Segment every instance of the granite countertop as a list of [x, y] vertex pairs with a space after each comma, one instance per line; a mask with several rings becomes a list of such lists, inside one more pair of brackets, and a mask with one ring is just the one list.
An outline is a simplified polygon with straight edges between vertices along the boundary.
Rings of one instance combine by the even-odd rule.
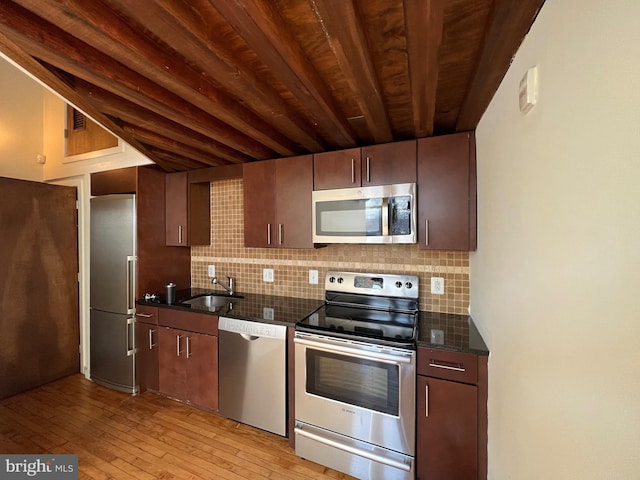
[[[176, 303], [167, 306], [162, 296], [158, 301], [137, 300], [137, 304], [234, 318], [294, 327], [297, 322], [311, 314], [324, 304], [324, 300], [245, 293], [237, 293], [229, 303], [222, 307], [212, 307], [184, 304], [180, 302], [194, 296], [212, 293], [220, 294], [223, 292], [206, 289], [193, 288], [176, 291]], [[488, 349], [470, 316], [420, 311], [418, 318], [417, 346], [421, 347], [456, 351], [481, 355], [489, 355]]]
[[260, 322], [278, 324], [293, 327], [298, 321], [312, 313], [324, 304], [324, 300], [277, 296], [237, 292], [229, 303], [222, 307], [212, 307], [184, 304], [180, 302], [194, 296], [212, 293], [221, 294], [221, 291], [214, 291], [207, 289], [192, 288], [176, 291], [176, 302], [168, 306], [162, 296], [159, 301], [138, 300], [136, 304], [222, 316]]
[[[418, 321], [418, 331], [417, 346], [422, 347], [455, 351], [480, 355], [488, 355], [489, 351], [471, 317], [467, 315], [460, 315], [420, 311]], [[438, 331], [442, 331], [441, 335]]]

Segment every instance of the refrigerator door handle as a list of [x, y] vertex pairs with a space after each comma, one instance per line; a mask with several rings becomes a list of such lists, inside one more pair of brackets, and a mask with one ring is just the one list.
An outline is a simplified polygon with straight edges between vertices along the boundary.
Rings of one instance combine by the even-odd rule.
[[127, 276], [126, 280], [127, 300], [127, 313], [130, 314], [135, 313], [135, 284], [136, 264], [137, 256], [127, 256]]
[[136, 322], [135, 317], [127, 317], [126, 334], [127, 356], [131, 356], [136, 353], [135, 342], [135, 324]]

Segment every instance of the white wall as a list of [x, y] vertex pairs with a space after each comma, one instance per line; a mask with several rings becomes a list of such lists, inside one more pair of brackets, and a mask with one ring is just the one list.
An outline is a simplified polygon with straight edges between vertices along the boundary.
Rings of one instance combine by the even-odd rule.
[[0, 176], [28, 180], [43, 181], [43, 166], [36, 161], [37, 155], [43, 153], [43, 90], [41, 86], [0, 56]]
[[[636, 0], [547, 1], [477, 129], [479, 244], [477, 252], [471, 255], [471, 310], [491, 349], [489, 379], [489, 473], [491, 479], [640, 479], [640, 22], [640, 3]], [[540, 70], [540, 102], [526, 117], [518, 111], [518, 83], [528, 68], [536, 64]]]

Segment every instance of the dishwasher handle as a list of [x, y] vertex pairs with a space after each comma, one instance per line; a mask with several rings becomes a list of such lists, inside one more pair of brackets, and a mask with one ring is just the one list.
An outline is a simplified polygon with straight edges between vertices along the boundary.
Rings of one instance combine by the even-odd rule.
[[225, 317], [219, 317], [218, 332], [222, 331], [239, 334], [246, 340], [255, 340], [258, 338], [271, 338], [283, 340], [286, 339], [287, 326], [266, 322], [255, 321]]
[[259, 336], [251, 335], [244, 333], [239, 333], [240, 336], [244, 339], [248, 341], [254, 341], [262, 337]]

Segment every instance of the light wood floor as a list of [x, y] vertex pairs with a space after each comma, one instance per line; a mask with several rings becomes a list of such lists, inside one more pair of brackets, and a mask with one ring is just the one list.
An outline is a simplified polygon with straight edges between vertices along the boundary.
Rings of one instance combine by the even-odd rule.
[[113, 391], [94, 384], [78, 374], [13, 397], [0, 401], [0, 453], [10, 454], [63, 453], [79, 454], [79, 479], [133, 479], [137, 480], [174, 479], [278, 479], [285, 480], [318, 479], [344, 479], [350, 477], [295, 456], [286, 439], [165, 398], [151, 393], [135, 396]]

